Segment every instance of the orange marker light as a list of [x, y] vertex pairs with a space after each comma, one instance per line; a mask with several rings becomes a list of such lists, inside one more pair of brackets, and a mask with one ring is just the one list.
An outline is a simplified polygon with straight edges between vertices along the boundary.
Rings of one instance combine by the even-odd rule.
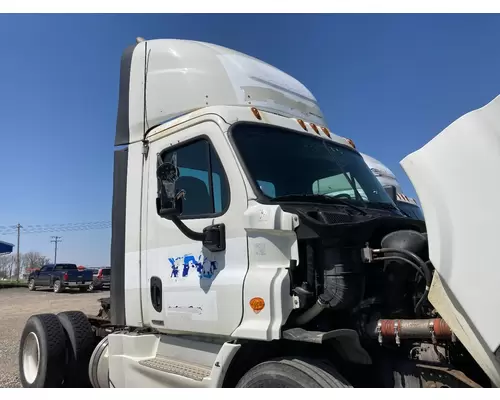
[[263, 310], [265, 306], [265, 300], [259, 297], [255, 297], [250, 300], [249, 304], [252, 309], [255, 313], [258, 313]]
[[303, 120], [299, 119], [297, 120], [299, 124], [303, 129], [307, 131], [307, 128]]
[[315, 132], [319, 135], [320, 135], [319, 131], [317, 127], [314, 123], [310, 123], [311, 126]]
[[263, 119], [262, 118], [258, 110], [254, 107], [252, 107], [251, 110], [255, 117], [259, 120]]
[[331, 135], [329, 131], [326, 127], [322, 127], [322, 130], [325, 135], [330, 138], [331, 138]]
[[354, 143], [351, 139], [346, 138], [347, 143], [355, 149], [356, 147]]

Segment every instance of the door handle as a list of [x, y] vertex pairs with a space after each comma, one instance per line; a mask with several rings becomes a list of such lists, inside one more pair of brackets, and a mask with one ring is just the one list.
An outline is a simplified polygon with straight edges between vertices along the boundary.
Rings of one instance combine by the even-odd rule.
[[153, 276], [150, 280], [150, 290], [151, 300], [153, 307], [157, 312], [161, 312], [162, 310], [162, 282], [160, 278], [155, 276]]

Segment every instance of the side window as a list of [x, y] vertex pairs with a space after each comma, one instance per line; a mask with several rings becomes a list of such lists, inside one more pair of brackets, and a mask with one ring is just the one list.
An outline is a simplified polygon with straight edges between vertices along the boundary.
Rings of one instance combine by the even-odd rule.
[[206, 139], [201, 139], [196, 141], [174, 149], [164, 151], [161, 155], [162, 162], [168, 162], [176, 165], [179, 170], [179, 177], [175, 183], [175, 192], [184, 191], [183, 210], [181, 217], [206, 216], [222, 213], [229, 206], [229, 185], [223, 168], [220, 160], [212, 145]]
[[276, 197], [276, 190], [274, 184], [270, 182], [259, 180], [257, 180], [257, 184], [258, 184], [261, 190], [265, 195], [270, 197], [272, 198]]
[[40, 273], [45, 272], [46, 272], [47, 268], [48, 267], [45, 266], [41, 267], [39, 271]]

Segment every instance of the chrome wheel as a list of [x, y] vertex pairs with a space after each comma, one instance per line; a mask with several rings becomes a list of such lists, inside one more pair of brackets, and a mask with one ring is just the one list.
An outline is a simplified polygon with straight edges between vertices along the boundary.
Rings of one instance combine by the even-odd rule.
[[94, 290], [94, 285], [91, 283], [88, 288], [88, 292], [89, 290], [90, 292]]
[[54, 282], [53, 291], [57, 293], [58, 292], [60, 291], [60, 281], [56, 281]]
[[33, 290], [35, 286], [35, 282], [34, 279], [31, 279], [29, 282], [28, 286], [29, 290]]
[[39, 366], [40, 362], [40, 346], [38, 338], [34, 332], [30, 332], [26, 338], [23, 349], [22, 354], [23, 354], [22, 358], [24, 375], [26, 381], [31, 384], [35, 381], [38, 375]]

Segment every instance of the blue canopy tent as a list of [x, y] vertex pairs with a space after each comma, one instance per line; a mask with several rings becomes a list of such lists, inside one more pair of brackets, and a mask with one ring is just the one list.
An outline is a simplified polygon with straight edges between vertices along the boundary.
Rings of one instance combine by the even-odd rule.
[[14, 245], [6, 242], [0, 241], [0, 255], [3, 254], [9, 254], [12, 252]]

